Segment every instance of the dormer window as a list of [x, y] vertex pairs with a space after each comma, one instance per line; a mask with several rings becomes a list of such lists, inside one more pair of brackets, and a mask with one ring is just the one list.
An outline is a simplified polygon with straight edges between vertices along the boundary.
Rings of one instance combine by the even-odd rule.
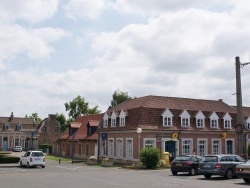
[[19, 131], [22, 129], [22, 125], [21, 124], [17, 124], [16, 126], [16, 130]]
[[108, 126], [108, 116], [106, 112], [103, 118], [103, 128], [107, 128]]
[[9, 124], [7, 122], [5, 125], [4, 123], [3, 130], [8, 130], [9, 128]]
[[213, 112], [210, 117], [210, 127], [213, 128], [218, 128], [219, 127], [218, 123], [218, 119], [219, 119], [217, 114], [214, 112]]
[[173, 123], [172, 121], [173, 115], [169, 109], [166, 109], [162, 115], [163, 119], [163, 127], [170, 127], [174, 124]]
[[247, 130], [250, 130], [250, 118], [249, 116], [245, 123], [245, 126]]
[[224, 128], [229, 129], [231, 128], [231, 121], [232, 119], [228, 112], [227, 112], [223, 118], [224, 122]]
[[205, 126], [205, 118], [204, 114], [200, 111], [199, 111], [196, 116], [196, 127], [199, 128], [204, 128]]
[[111, 127], [116, 127], [116, 114], [113, 110], [111, 117]]
[[45, 125], [42, 129], [42, 132], [45, 132], [43, 133], [47, 132], [47, 127]]
[[187, 110], [184, 110], [180, 116], [181, 118], [181, 126], [184, 127], [189, 127], [190, 125], [190, 117], [191, 117], [189, 113], [188, 114]]
[[125, 127], [125, 117], [126, 115], [124, 111], [122, 109], [119, 116], [120, 119], [119, 124], [120, 127]]

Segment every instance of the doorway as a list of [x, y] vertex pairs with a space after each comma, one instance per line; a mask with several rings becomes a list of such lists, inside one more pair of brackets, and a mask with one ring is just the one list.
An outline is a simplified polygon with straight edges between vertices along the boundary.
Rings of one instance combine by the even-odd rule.
[[176, 142], [171, 140], [167, 141], [165, 143], [165, 151], [170, 153], [173, 159], [174, 158], [176, 157]]

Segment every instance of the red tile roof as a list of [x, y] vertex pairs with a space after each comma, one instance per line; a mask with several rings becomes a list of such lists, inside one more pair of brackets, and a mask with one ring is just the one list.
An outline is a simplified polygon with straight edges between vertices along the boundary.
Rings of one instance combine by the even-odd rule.
[[[103, 114], [93, 114], [89, 115], [81, 116], [77, 118], [76, 119], [74, 122], [70, 123], [76, 125], [82, 124], [81, 125], [78, 129], [75, 134], [74, 139], [79, 140], [87, 139], [88, 140], [97, 140], [97, 136], [98, 137], [96, 132], [89, 136], [87, 134], [87, 127], [88, 123], [93, 124], [93, 126], [98, 126], [103, 116]], [[60, 139], [73, 139], [69, 137], [69, 128], [67, 128], [61, 136]]]
[[235, 113], [236, 111], [233, 107], [225, 103], [221, 100], [213, 100], [197, 99], [185, 98], [171, 97], [157, 96], [153, 96], [149, 95], [151, 96], [146, 96], [138, 98], [128, 100], [112, 108], [107, 111], [109, 113], [113, 111], [127, 110], [127, 109], [143, 107], [148, 108], [156, 108], [165, 109], [167, 108], [171, 110], [172, 109], [185, 110], [197, 111], [202, 110], [200, 111], [220, 112], [224, 112]]
[[71, 122], [70, 125], [71, 128], [80, 128], [81, 127], [81, 123], [79, 122]]

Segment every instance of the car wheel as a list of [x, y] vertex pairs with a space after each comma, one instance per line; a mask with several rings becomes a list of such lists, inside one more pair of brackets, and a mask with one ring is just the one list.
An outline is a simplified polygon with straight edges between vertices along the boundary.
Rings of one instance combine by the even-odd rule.
[[28, 161], [26, 167], [29, 168], [30, 166]]
[[232, 179], [234, 175], [234, 174], [232, 169], [227, 169], [227, 170], [224, 177], [226, 179]]
[[192, 168], [190, 172], [189, 171], [189, 175], [194, 176], [196, 172], [195, 168]]
[[172, 171], [173, 176], [174, 175], [177, 175], [178, 172], [176, 171]]
[[45, 166], [42, 166], [42, 168], [45, 168]]
[[242, 179], [246, 182], [244, 183], [250, 184], [250, 179], [248, 178], [244, 178]]
[[207, 179], [210, 179], [212, 175], [208, 174], [206, 174], [203, 176]]
[[22, 161], [20, 161], [20, 167], [24, 166], [22, 165]]

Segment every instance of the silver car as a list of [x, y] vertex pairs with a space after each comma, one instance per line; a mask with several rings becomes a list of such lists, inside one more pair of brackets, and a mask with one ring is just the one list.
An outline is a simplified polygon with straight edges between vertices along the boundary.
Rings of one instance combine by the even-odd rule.
[[230, 179], [234, 177], [235, 175], [236, 170], [236, 166], [239, 164], [245, 163], [246, 161], [245, 159], [238, 155], [235, 155], [231, 154], [227, 155], [223, 154], [225, 155], [208, 155], [204, 157], [203, 158], [201, 163], [200, 164], [199, 169], [199, 173], [203, 175], [204, 175], [204, 177], [208, 179], [211, 178], [212, 175], [218, 175], [222, 176], [226, 179]]
[[20, 159], [20, 166], [26, 166], [28, 168], [32, 166], [41, 166], [43, 169], [45, 166], [45, 156], [43, 152], [41, 151], [27, 151], [24, 156], [23, 155]]

